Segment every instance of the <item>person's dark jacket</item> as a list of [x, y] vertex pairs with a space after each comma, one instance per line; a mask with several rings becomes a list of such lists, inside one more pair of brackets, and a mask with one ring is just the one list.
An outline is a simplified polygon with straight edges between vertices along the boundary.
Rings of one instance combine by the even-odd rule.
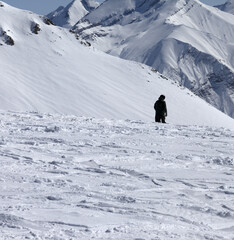
[[154, 107], [155, 110], [157, 115], [160, 116], [167, 116], [167, 111], [166, 102], [162, 99], [160, 98], [155, 102]]

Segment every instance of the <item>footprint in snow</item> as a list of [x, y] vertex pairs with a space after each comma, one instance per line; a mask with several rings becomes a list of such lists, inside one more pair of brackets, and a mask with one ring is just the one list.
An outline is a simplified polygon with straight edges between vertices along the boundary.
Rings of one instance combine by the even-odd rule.
[[61, 198], [52, 196], [48, 196], [45, 198], [51, 201], [59, 201], [63, 199]]

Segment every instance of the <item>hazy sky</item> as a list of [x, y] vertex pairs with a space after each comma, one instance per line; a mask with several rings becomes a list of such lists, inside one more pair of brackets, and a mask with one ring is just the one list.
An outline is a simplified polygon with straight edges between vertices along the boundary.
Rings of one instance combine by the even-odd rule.
[[[36, 13], [45, 15], [54, 10], [58, 7], [61, 6], [65, 6], [73, 0], [3, 0], [3, 2], [5, 2], [10, 5], [14, 6], [18, 8], [30, 10]], [[211, 5], [217, 5], [226, 2], [226, 0], [201, 0], [201, 2]], [[97, 1], [101, 2], [104, 0], [98, 0]], [[115, 0], [117, 1], [119, 0]]]

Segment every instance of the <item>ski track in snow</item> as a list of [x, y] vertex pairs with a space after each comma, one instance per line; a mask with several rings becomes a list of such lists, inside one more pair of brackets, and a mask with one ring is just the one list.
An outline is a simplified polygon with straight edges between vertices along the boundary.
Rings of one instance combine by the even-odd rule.
[[0, 142], [0, 157], [1, 161], [0, 176], [0, 239], [132, 239], [137, 240], [196, 239], [234, 239], [234, 134], [231, 130], [220, 128], [149, 123], [138, 121], [101, 119], [50, 114], [28, 113], [0, 112], [1, 137]]

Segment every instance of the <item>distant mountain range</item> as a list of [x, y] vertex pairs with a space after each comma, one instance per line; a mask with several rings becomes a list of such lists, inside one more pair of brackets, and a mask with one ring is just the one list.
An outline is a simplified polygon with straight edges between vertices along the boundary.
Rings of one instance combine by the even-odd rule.
[[15, 111], [35, 111], [51, 113], [73, 114], [81, 116], [92, 117], [154, 121], [154, 103], [161, 94], [165, 94], [168, 107], [168, 122], [176, 124], [190, 124], [229, 127], [233, 126], [234, 120], [216, 109], [174, 81], [167, 78], [151, 67], [138, 63], [111, 56], [92, 47], [83, 40], [79, 39], [78, 35], [64, 28], [54, 26], [48, 18], [12, 7], [1, 1], [0, 6], [0, 60], [1, 64], [0, 95], [1, 109]]

